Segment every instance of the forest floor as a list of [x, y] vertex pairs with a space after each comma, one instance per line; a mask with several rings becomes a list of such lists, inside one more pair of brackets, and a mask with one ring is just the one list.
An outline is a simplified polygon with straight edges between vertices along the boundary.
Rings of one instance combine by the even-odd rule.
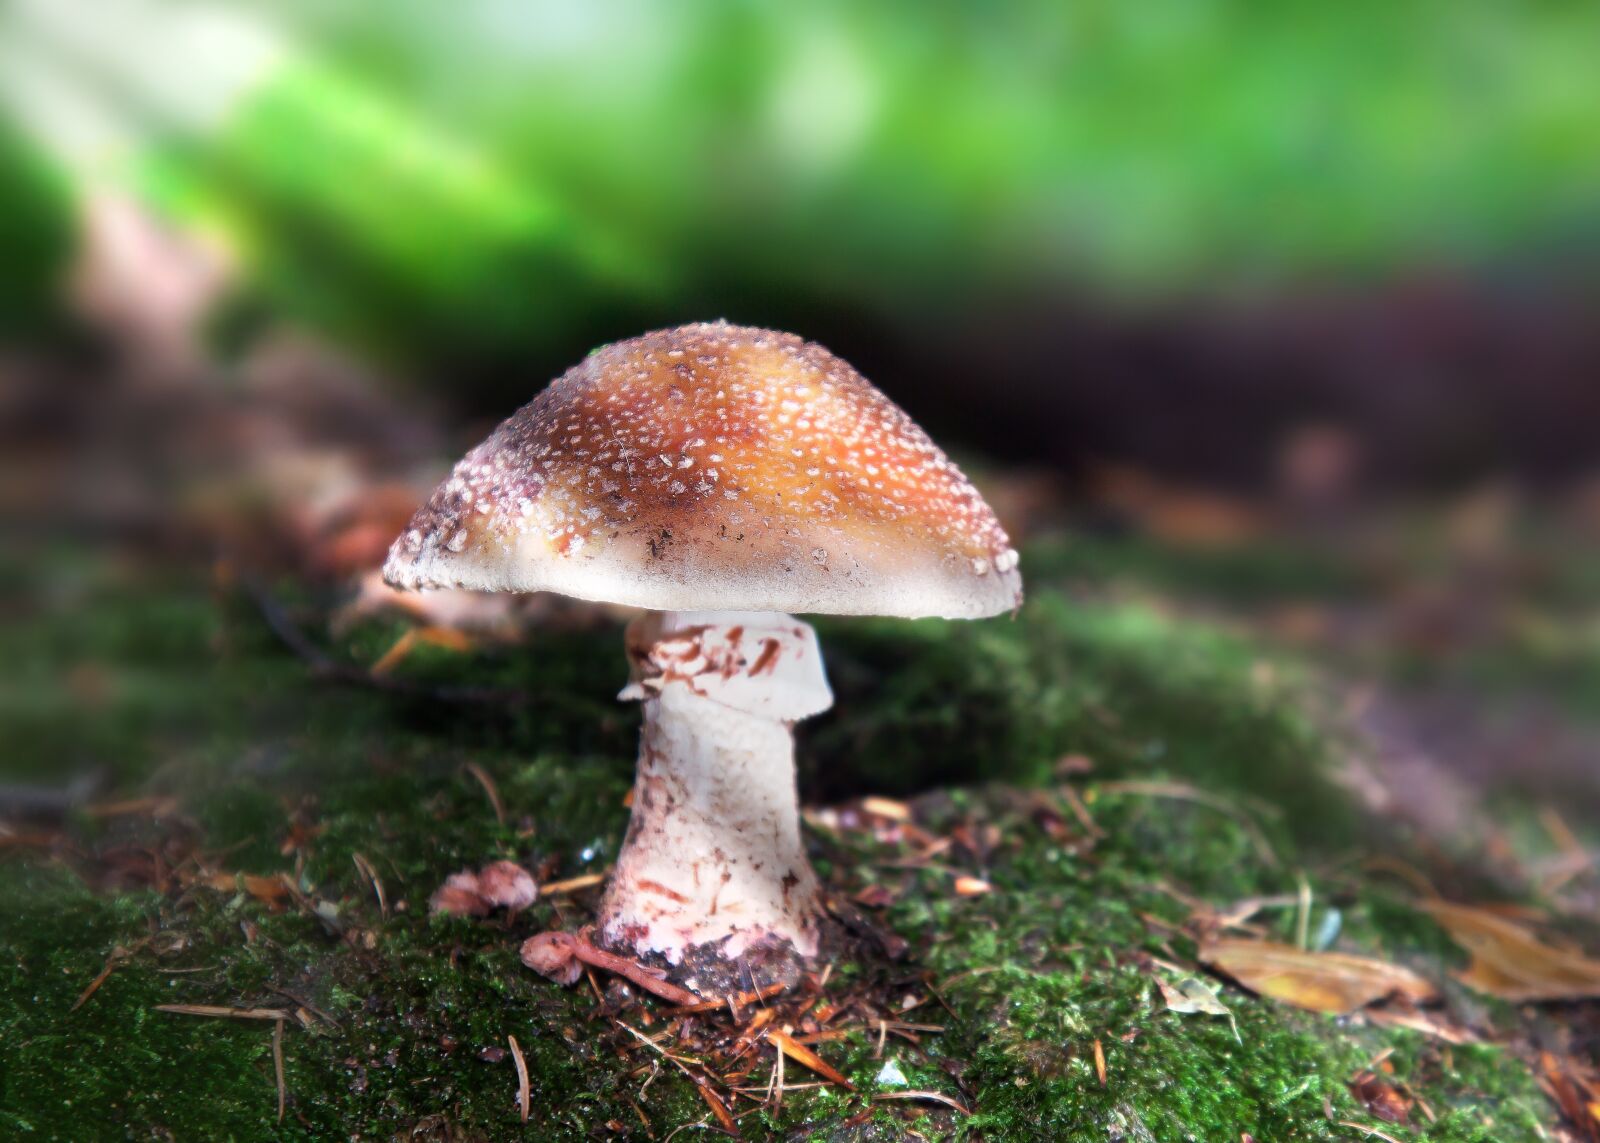
[[[56, 541], [3, 568], [8, 598], [24, 601], [0, 632], [8, 762], [0, 858], [0, 1133], [11, 1138], [652, 1139], [734, 1129], [745, 1138], [849, 1140], [1593, 1140], [1600, 983], [1598, 877], [1600, 654], [1582, 568], [1519, 542], [1516, 575], [1437, 580], [1433, 592], [1393, 592], [1391, 562], [1259, 540], [1192, 548], [1137, 534], [1047, 533], [1024, 550], [1030, 597], [1018, 617], [978, 623], [819, 620], [837, 705], [800, 731], [808, 847], [859, 947], [795, 994], [683, 1015], [600, 974], [565, 989], [523, 968], [516, 949], [533, 932], [582, 925], [625, 826], [637, 711], [612, 699], [623, 677], [618, 614], [547, 608], [489, 635], [426, 641], [382, 674], [369, 670], [414, 624], [391, 610], [329, 621], [344, 597], [303, 581]], [[427, 899], [450, 873], [501, 857], [520, 862], [552, 891], [519, 916], [430, 917]], [[852, 1085], [847, 1088], [777, 1049], [784, 1031]], [[519, 1117], [518, 1055], [526, 1068], [531, 1118]]]
[[[548, 600], [434, 598], [421, 616], [362, 581], [449, 449], [413, 412], [288, 347], [278, 367], [182, 389], [126, 377], [84, 396], [46, 371], [18, 402], [44, 427], [0, 449], [0, 493], [35, 522], [0, 560], [0, 719], [0, 1137], [31, 1139], [672, 1139], [706, 1132], [817, 1140], [1596, 1141], [1600, 1101], [1600, 890], [1600, 576], [1594, 512], [1550, 513], [1501, 489], [1432, 509], [1361, 506], [1309, 526], [1293, 512], [1219, 503], [1125, 475], [1095, 493], [1060, 497], [1034, 476], [995, 473], [983, 486], [1022, 543], [1028, 599], [1017, 616], [973, 623], [817, 620], [837, 704], [798, 731], [807, 844], [853, 947], [797, 990], [684, 1013], [595, 972], [566, 989], [524, 968], [517, 948], [532, 933], [584, 925], [627, 821], [638, 709], [614, 700], [624, 677], [620, 612]], [[503, 858], [522, 864], [545, 889], [531, 909], [477, 919], [431, 915], [428, 900], [450, 874]]]

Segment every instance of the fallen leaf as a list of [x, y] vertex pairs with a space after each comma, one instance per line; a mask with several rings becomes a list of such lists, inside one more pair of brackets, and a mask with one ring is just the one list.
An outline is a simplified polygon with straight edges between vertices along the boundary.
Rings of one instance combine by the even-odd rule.
[[725, 1132], [736, 1138], [740, 1138], [736, 1123], [723, 1100], [713, 1091], [708, 1082], [692, 1076], [703, 1099], [716, 1117]]
[[1600, 1074], [1587, 1070], [1575, 1059], [1558, 1057], [1547, 1051], [1541, 1053], [1537, 1077], [1539, 1085], [1588, 1143], [1600, 1140]]
[[1438, 991], [1430, 982], [1408, 969], [1379, 960], [1346, 954], [1308, 951], [1277, 943], [1244, 939], [1223, 938], [1204, 942], [1199, 951], [1200, 961], [1230, 977], [1254, 992], [1301, 1008], [1335, 1014], [1346, 1014], [1397, 994], [1415, 1005], [1439, 999]]
[[197, 878], [195, 882], [223, 892], [236, 892], [242, 890], [258, 900], [270, 904], [282, 902], [290, 896], [290, 889], [282, 874], [262, 876], [220, 871]]
[[1395, 1027], [1408, 1029], [1453, 1045], [1480, 1043], [1480, 1037], [1466, 1027], [1458, 1025], [1435, 1013], [1393, 1007], [1372, 1009], [1364, 1013], [1364, 1018], [1372, 1024], [1383, 1027]]
[[1435, 918], [1472, 957], [1468, 967], [1455, 975], [1462, 983], [1478, 991], [1512, 1002], [1564, 1000], [1600, 997], [1600, 961], [1545, 943], [1529, 928], [1487, 909], [1435, 900], [1418, 902], [1421, 909]]
[[1232, 1027], [1236, 1039], [1242, 1043], [1234, 1014], [1218, 997], [1215, 987], [1207, 982], [1194, 977], [1185, 977], [1172, 987], [1157, 976], [1155, 980], [1168, 1010], [1180, 1014], [1201, 1014], [1227, 1017]]
[[1372, 1070], [1362, 1069], [1350, 1080], [1348, 1085], [1353, 1096], [1365, 1106], [1370, 1113], [1380, 1120], [1395, 1124], [1408, 1124], [1413, 1101], [1402, 1094], [1398, 1089]]

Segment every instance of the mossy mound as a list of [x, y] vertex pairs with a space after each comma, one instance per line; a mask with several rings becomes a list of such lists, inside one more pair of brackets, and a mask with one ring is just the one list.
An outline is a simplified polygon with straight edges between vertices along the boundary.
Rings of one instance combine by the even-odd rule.
[[[0, 693], [17, 772], [40, 781], [96, 769], [107, 775], [98, 808], [7, 838], [0, 911], [0, 1135], [22, 1138], [665, 1138], [682, 1125], [713, 1121], [696, 1087], [616, 1025], [642, 1026], [641, 1012], [553, 985], [521, 968], [515, 947], [526, 934], [582, 920], [582, 899], [551, 897], [517, 919], [430, 919], [425, 901], [449, 872], [506, 855], [551, 878], [602, 870], [622, 835], [637, 715], [610, 701], [622, 673], [619, 630], [536, 631], [527, 647], [418, 651], [389, 690], [320, 677], [276, 639], [246, 593], [79, 560], [60, 555], [52, 603], [0, 635], [7, 660], [25, 665]], [[820, 624], [840, 703], [803, 736], [809, 793], [915, 795], [919, 825], [936, 833], [975, 829], [993, 843], [910, 869], [896, 843], [848, 829], [812, 831], [816, 863], [841, 895], [878, 885], [882, 922], [908, 942], [905, 958], [838, 965], [828, 986], [914, 999], [904, 1018], [945, 1029], [885, 1043], [867, 1026], [817, 1049], [859, 1087], [792, 1090], [779, 1108], [736, 1101], [746, 1138], [1065, 1140], [1347, 1140], [1358, 1121], [1404, 1139], [1534, 1141], [1554, 1114], [1520, 1060], [1502, 1047], [1439, 1047], [1412, 1032], [1302, 1013], [1225, 988], [1235, 1019], [1166, 1013], [1154, 990], [1155, 960], [1187, 962], [1189, 904], [1294, 893], [1304, 868], [1318, 892], [1310, 924], [1346, 949], [1392, 958], [1442, 978], [1454, 955], [1435, 927], [1353, 869], [1340, 847], [1361, 834], [1362, 818], [1329, 775], [1330, 749], [1291, 670], [1232, 638], [1129, 603], [1085, 606], [1043, 589], [1013, 622], [935, 624], [841, 621]], [[1346, 1081], [1387, 1048], [1393, 1067], [1435, 1114], [1407, 1126], [1375, 1123]], [[277, 1009], [293, 1014], [281, 1041], [287, 1106], [279, 1123], [271, 1020], [207, 1018], [155, 1010], [163, 1003]], [[1064, 754], [1092, 758], [1094, 770], [1071, 778], [1103, 836], [1088, 838], [1052, 789]], [[339, 662], [369, 663], [400, 634], [398, 623], [369, 622], [332, 652]], [[527, 1054], [534, 1121], [519, 1125], [508, 1036]], [[1189, 784], [1208, 799], [1159, 796], [1116, 779]], [[287, 898], [217, 873], [290, 876]], [[912, 1090], [945, 1093], [971, 1114], [931, 1100], [872, 1100]], [[151, 812], [104, 802], [153, 794], [177, 799]], [[482, 767], [504, 806], [500, 821], [466, 764]], [[951, 872], [983, 877], [991, 891], [958, 896]], [[482, 688], [472, 702], [429, 692], [433, 684]], [[1267, 923], [1287, 937], [1292, 914], [1266, 912]], [[1476, 1014], [1486, 1026], [1511, 1018], [1491, 1005]], [[113, 970], [78, 1008], [72, 1006], [110, 962]]]

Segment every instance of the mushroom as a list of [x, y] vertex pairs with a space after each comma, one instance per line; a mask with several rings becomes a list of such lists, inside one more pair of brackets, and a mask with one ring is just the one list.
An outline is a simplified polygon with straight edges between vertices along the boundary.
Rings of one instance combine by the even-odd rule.
[[664, 330], [602, 348], [560, 377], [465, 456], [392, 546], [383, 575], [395, 587], [556, 593], [647, 610], [625, 632], [632, 680], [619, 697], [643, 703], [643, 724], [629, 829], [599, 908], [598, 944], [668, 967], [678, 980], [702, 991], [727, 984], [740, 958], [760, 957], [779, 975], [819, 955], [822, 897], [800, 837], [792, 725], [833, 705], [814, 631], [789, 612], [977, 619], [1015, 609], [1022, 599], [1017, 555], [984, 499], [912, 419], [844, 361], [793, 335], [717, 322]]

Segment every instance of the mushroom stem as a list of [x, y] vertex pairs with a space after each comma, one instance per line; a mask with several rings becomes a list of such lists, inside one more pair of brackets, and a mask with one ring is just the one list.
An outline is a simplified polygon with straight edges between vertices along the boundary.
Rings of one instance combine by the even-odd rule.
[[771, 613], [649, 613], [628, 627], [627, 642], [633, 681], [620, 697], [644, 701], [644, 719], [630, 826], [600, 908], [599, 928], [603, 944], [639, 956], [658, 955], [676, 967], [693, 951], [695, 960], [731, 961], [760, 945], [808, 958], [818, 952], [820, 890], [801, 843], [792, 738], [793, 722], [828, 708], [832, 703], [813, 629], [789, 616]]

